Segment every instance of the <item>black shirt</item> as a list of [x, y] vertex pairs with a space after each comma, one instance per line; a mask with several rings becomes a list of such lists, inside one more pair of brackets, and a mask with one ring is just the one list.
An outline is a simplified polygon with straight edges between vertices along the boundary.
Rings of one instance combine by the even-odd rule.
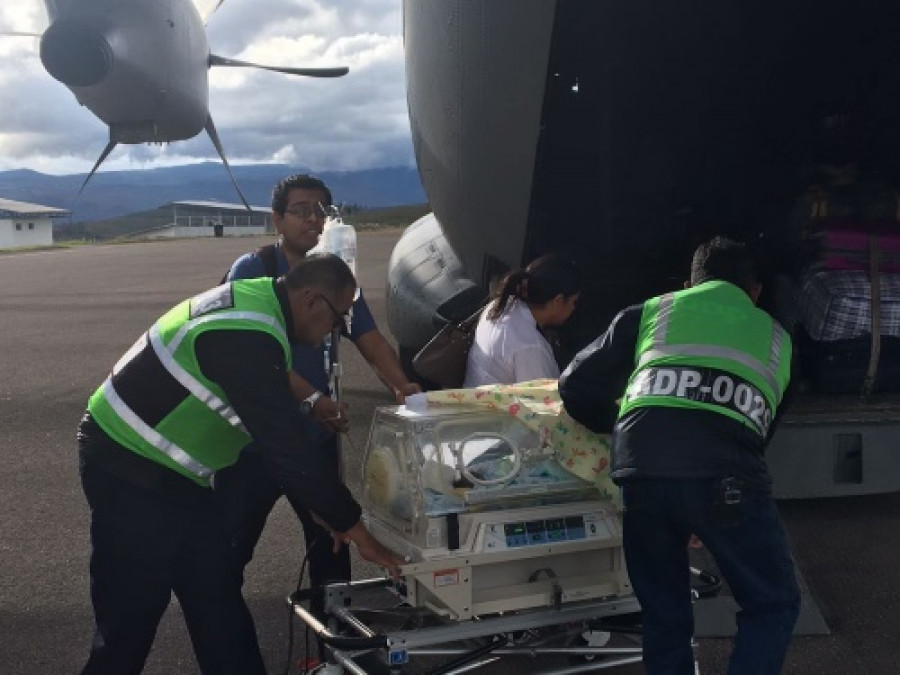
[[[260, 330], [208, 330], [196, 338], [195, 347], [198, 363], [204, 375], [221, 387], [251, 436], [267, 470], [288, 496], [305, 505], [337, 531], [345, 531], [358, 522], [361, 510], [320, 445], [310, 440], [307, 421], [302, 415], [289, 387], [289, 373], [282, 346], [275, 337]], [[87, 414], [79, 430], [82, 445], [104, 446], [105, 452], [97, 453], [97, 457], [109, 457], [110, 448], [122, 450]], [[288, 336], [294, 341], [294, 329], [286, 291], [280, 283], [276, 283], [276, 292], [282, 305]], [[157, 480], [149, 487], [174, 492], [171, 479], [161, 483]]]
[[611, 477], [617, 482], [642, 478], [691, 478], [735, 475], [743, 479], [746, 485], [766, 492], [770, 490], [771, 480], [764, 458], [765, 440], [742, 423], [712, 411], [656, 406], [640, 407], [618, 420], [618, 400], [623, 395], [635, 365], [635, 355], [643, 305], [633, 305], [616, 315], [606, 332], [580, 352], [561, 376], [558, 388], [566, 409], [572, 417], [594, 431], [603, 433], [613, 430]]

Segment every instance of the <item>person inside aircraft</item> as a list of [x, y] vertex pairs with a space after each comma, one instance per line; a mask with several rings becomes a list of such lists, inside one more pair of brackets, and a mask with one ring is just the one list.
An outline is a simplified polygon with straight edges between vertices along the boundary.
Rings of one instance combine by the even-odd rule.
[[780, 674], [800, 607], [800, 594], [791, 553], [772, 493], [771, 479], [764, 455], [790, 378], [792, 349], [790, 336], [771, 316], [756, 306], [761, 289], [752, 255], [746, 245], [718, 236], [695, 249], [689, 287], [622, 310], [604, 333], [579, 353], [559, 378], [559, 391], [568, 414], [594, 431], [606, 431], [614, 421], [611, 478], [622, 487], [624, 552], [629, 575], [642, 609], [644, 665], [648, 673], [694, 674], [691, 644], [693, 629], [687, 544], [697, 534], [713, 557], [741, 609], [728, 673]]
[[468, 388], [489, 384], [510, 384], [523, 381], [559, 377], [560, 371], [549, 342], [542, 333], [543, 328], [563, 325], [573, 314], [582, 286], [582, 275], [572, 260], [560, 254], [547, 254], [536, 259], [526, 267], [511, 271], [504, 276], [478, 322], [473, 344], [469, 352], [464, 387]]
[[384, 566], [396, 577], [400, 559], [378, 542], [362, 524], [360, 507], [321, 451], [308, 439], [307, 424], [289, 387], [290, 342], [317, 345], [346, 317], [357, 287], [350, 268], [337, 256], [326, 255], [299, 263], [283, 278], [233, 281], [184, 301], [163, 315], [120, 359], [105, 382], [93, 393], [78, 431], [81, 482], [91, 511], [91, 591], [96, 627], [90, 657], [82, 673], [116, 675], [141, 672], [172, 592], [179, 598], [201, 672], [210, 675], [248, 675], [266, 672], [256, 641], [243, 618], [248, 614], [230, 564], [228, 532], [211, 486], [218, 471], [236, 462], [243, 448], [253, 440], [265, 469], [294, 501], [314, 510], [343, 543], [354, 542], [363, 557]]
[[[309, 251], [316, 246], [325, 224], [325, 207], [332, 204], [332, 194], [324, 182], [310, 175], [298, 174], [283, 179], [274, 188], [272, 198], [272, 219], [279, 236], [276, 243], [243, 255], [234, 262], [227, 276], [229, 280], [281, 275], [306, 258]], [[236, 464], [217, 474], [216, 490], [225, 511], [232, 544], [231, 552], [237, 583], [243, 584], [244, 569], [251, 560], [269, 514], [285, 490], [265, 472], [261, 455], [252, 446], [244, 451]], [[303, 413], [305, 432], [337, 473], [340, 464], [336, 433], [347, 431], [346, 405], [332, 399], [326, 365], [336, 358], [335, 348], [329, 353], [326, 347], [292, 343], [291, 387]], [[397, 402], [402, 403], [405, 396], [422, 391], [419, 386], [408, 381], [395, 351], [377, 327], [364, 297], [361, 293], [353, 304], [349, 334], [342, 323], [342, 334], [350, 339], [372, 368], [389, 387]], [[334, 551], [330, 535], [313, 518], [305, 504], [288, 495], [289, 501], [303, 526], [311, 585], [348, 580], [351, 573], [348, 547]], [[321, 599], [311, 608], [321, 616]]]

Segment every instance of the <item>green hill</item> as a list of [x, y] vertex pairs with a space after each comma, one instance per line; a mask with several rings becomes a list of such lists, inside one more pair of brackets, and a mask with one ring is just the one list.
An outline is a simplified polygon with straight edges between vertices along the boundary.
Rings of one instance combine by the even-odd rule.
[[[140, 237], [172, 223], [172, 212], [168, 207], [138, 212], [108, 219], [79, 223], [56, 223], [54, 227], [55, 241], [88, 240], [105, 241], [122, 238]], [[359, 230], [366, 230], [390, 228], [404, 228], [430, 211], [428, 204], [419, 204], [363, 209], [351, 206], [346, 207], [345, 220]]]
[[391, 228], [404, 228], [431, 211], [428, 204], [417, 204], [415, 205], [406, 205], [355, 210], [351, 208], [345, 216], [345, 220], [359, 230]]

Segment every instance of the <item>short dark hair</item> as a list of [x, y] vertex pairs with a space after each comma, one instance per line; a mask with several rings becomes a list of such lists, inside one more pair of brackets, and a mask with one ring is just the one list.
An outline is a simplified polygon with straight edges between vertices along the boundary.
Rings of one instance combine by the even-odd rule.
[[356, 279], [347, 264], [338, 256], [328, 253], [316, 253], [305, 257], [292, 267], [284, 277], [284, 281], [288, 289], [295, 290], [306, 288], [313, 288], [334, 295], [341, 293], [347, 289], [356, 287]]
[[701, 244], [693, 254], [690, 284], [694, 286], [712, 280], [726, 281], [739, 287], [749, 294], [758, 283], [758, 278], [753, 254], [745, 244], [721, 236], [717, 236]]
[[506, 274], [500, 282], [494, 295], [496, 301], [488, 312], [488, 319], [497, 320], [505, 310], [509, 299], [514, 297], [523, 301], [529, 305], [543, 305], [558, 295], [568, 298], [581, 292], [583, 284], [581, 272], [571, 259], [558, 253], [550, 253], [535, 259], [526, 268], [514, 270]]
[[325, 202], [324, 206], [330, 206], [332, 203], [332, 195], [329, 189], [322, 180], [307, 174], [294, 174], [279, 181], [273, 189], [271, 207], [273, 212], [283, 215], [287, 209], [289, 192], [293, 189], [304, 189], [321, 191], [325, 196]]

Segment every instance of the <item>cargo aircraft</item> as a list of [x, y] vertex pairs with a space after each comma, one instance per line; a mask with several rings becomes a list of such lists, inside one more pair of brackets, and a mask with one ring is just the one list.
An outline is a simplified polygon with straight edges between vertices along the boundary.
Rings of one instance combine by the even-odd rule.
[[[763, 302], [772, 311], [777, 280], [789, 277], [796, 260], [789, 239], [801, 197], [824, 156], [852, 155], [861, 171], [896, 187], [900, 180], [900, 5], [892, 0], [795, 0], [605, 2], [596, 0], [404, 0], [403, 22], [408, 108], [417, 165], [432, 212], [405, 230], [390, 259], [386, 296], [390, 329], [406, 362], [444, 323], [466, 317], [478, 308], [499, 275], [548, 251], [568, 252], [589, 277], [575, 314], [559, 338], [560, 363], [600, 333], [619, 309], [682, 286], [696, 244], [720, 233], [755, 245], [766, 262]], [[900, 455], [893, 450], [900, 427], [900, 407], [888, 394], [831, 396], [800, 391], [768, 451], [779, 495], [811, 497], [900, 490]], [[890, 354], [883, 352], [881, 384], [892, 391], [892, 374]], [[797, 348], [795, 360], [802, 368], [805, 351]], [[795, 378], [801, 391], [805, 373]]]
[[212, 67], [251, 67], [293, 75], [317, 77], [339, 77], [348, 73], [348, 67], [316, 68], [274, 66], [241, 61], [211, 53], [204, 24], [225, 0], [216, 0], [202, 16], [192, 0], [43, 0], [50, 23], [43, 33], [6, 32], [8, 36], [30, 36], [40, 38], [40, 59], [47, 72], [71, 91], [79, 103], [87, 108], [109, 127], [109, 141], [83, 183], [83, 188], [117, 144], [162, 143], [190, 139], [205, 130], [222, 160], [243, 203], [249, 207], [232, 173], [209, 108], [208, 70]]

